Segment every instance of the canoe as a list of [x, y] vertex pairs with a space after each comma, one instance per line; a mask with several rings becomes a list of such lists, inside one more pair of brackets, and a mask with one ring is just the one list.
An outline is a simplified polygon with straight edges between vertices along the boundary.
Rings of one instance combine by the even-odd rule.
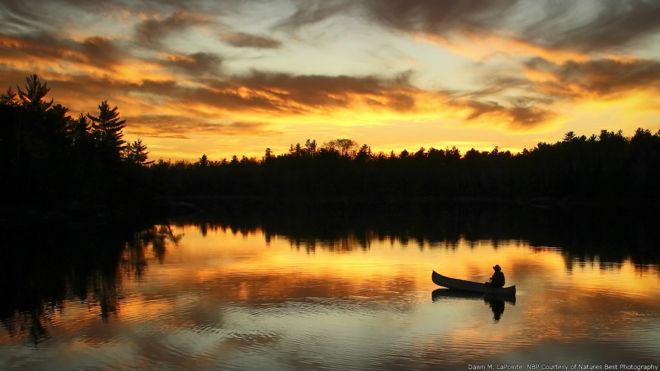
[[435, 284], [455, 290], [467, 291], [487, 294], [510, 295], [515, 295], [516, 291], [515, 286], [499, 288], [492, 287], [483, 283], [474, 282], [470, 281], [452, 278], [441, 275], [434, 271], [432, 272], [432, 280]]

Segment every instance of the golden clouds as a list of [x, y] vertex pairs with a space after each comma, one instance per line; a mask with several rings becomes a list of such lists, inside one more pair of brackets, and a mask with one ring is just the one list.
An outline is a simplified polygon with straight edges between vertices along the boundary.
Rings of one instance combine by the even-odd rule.
[[[439, 127], [448, 142], [467, 143], [468, 128], [484, 128], [520, 141], [509, 148], [522, 148], [536, 143], [528, 133], [542, 134], [559, 127], [591, 100], [625, 101], [634, 94], [635, 100], [657, 108], [658, 49], [647, 41], [659, 36], [660, 26], [653, 18], [660, 6], [649, 2], [602, 2], [587, 0], [579, 5], [530, 2], [521, 0], [447, 1], [416, 0], [310, 1], [292, 3], [224, 1], [220, 4], [208, 1], [189, 3], [176, 0], [164, 4], [151, 0], [134, 3], [110, 0], [100, 8], [91, 3], [64, 1], [9, 0], [0, 5], [0, 18], [7, 26], [0, 34], [0, 88], [19, 83], [26, 74], [37, 73], [49, 81], [54, 97], [77, 112], [93, 110], [100, 100], [110, 99], [129, 118], [127, 134], [195, 141], [199, 152], [211, 151], [205, 147], [227, 142], [242, 154], [253, 136], [278, 135], [268, 147], [287, 147], [293, 134], [308, 137], [330, 136], [334, 129], [349, 138], [376, 126], [398, 125], [402, 132], [424, 132]], [[363, 137], [364, 142], [400, 143], [396, 134], [387, 139]], [[473, 141], [475, 146], [490, 142], [485, 135]], [[645, 111], [645, 122], [658, 111]]]

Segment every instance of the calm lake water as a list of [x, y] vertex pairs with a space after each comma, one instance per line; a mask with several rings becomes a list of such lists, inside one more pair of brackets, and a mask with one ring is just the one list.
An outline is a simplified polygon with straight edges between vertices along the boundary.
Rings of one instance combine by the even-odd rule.
[[[130, 237], [105, 257], [94, 255], [73, 258], [81, 261], [71, 265], [67, 253], [41, 256], [30, 251], [30, 259], [13, 252], [11, 258], [25, 266], [10, 268], [4, 276], [2, 324], [0, 328], [0, 369], [266, 369], [270, 370], [315, 369], [365, 370], [400, 369], [468, 369], [474, 366], [530, 365], [617, 364], [660, 364], [660, 273], [657, 262], [639, 264], [628, 258], [609, 261], [567, 253], [561, 246], [543, 246], [521, 239], [469, 239], [463, 236], [447, 240], [405, 238], [374, 230], [356, 234], [349, 232], [334, 238], [310, 237], [301, 238], [266, 231], [258, 225], [238, 230], [221, 223], [178, 223], [154, 226]], [[494, 301], [448, 294], [431, 283], [431, 271], [475, 281], [486, 281], [495, 263], [502, 266], [509, 284], [518, 286], [516, 300]], [[23, 274], [27, 283], [8, 282]], [[48, 245], [71, 243], [65, 238]], [[80, 245], [101, 243], [93, 239]]]

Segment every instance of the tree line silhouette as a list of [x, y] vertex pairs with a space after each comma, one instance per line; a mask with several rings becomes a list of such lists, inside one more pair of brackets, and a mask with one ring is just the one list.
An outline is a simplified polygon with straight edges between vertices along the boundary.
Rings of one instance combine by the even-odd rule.
[[140, 139], [127, 144], [122, 135], [126, 124], [117, 108], [104, 101], [99, 104], [97, 112], [71, 118], [68, 108], [45, 99], [50, 89], [35, 74], [26, 78], [25, 86], [7, 90], [0, 98], [0, 170], [4, 174], [0, 183], [11, 204], [103, 212], [121, 210], [133, 214], [170, 201], [209, 199], [239, 199], [368, 202], [374, 203], [416, 200], [536, 200], [588, 201], [652, 200], [657, 203], [657, 190], [660, 186], [660, 130], [655, 133], [640, 128], [630, 137], [604, 130], [589, 137], [567, 133], [563, 139], [554, 143], [542, 143], [516, 154], [495, 148], [491, 151], [469, 150], [463, 154], [455, 147], [442, 149], [420, 148], [416, 152], [374, 153], [368, 145], [361, 145], [349, 139], [339, 139], [320, 145], [312, 139], [291, 146], [287, 153], [276, 155], [268, 147], [261, 159], [234, 156], [229, 160], [213, 161], [203, 154], [197, 162], [148, 161], [147, 147]]
[[367, 144], [361, 146], [349, 139], [340, 139], [318, 146], [315, 140], [308, 140], [303, 144], [292, 145], [287, 153], [275, 156], [269, 148], [261, 159], [234, 156], [231, 160], [211, 161], [204, 154], [196, 163], [159, 161], [149, 168], [155, 178], [159, 180], [160, 192], [174, 199], [217, 196], [224, 197], [301, 200], [392, 202], [416, 200], [520, 200], [555, 203], [604, 202], [639, 200], [657, 200], [657, 191], [660, 187], [660, 131], [653, 133], [644, 129], [638, 129], [632, 137], [626, 137], [620, 132], [601, 131], [600, 135], [578, 136], [571, 132], [554, 144], [540, 143], [535, 147], [517, 154], [495, 148], [491, 151], [470, 150], [462, 154], [456, 147], [444, 149], [421, 148], [415, 152], [402, 151], [398, 154], [373, 153]]
[[117, 107], [111, 107], [106, 100], [99, 104], [97, 113], [80, 114], [77, 118], [70, 117], [68, 107], [45, 99], [50, 89], [37, 75], [27, 76], [24, 88], [17, 87], [17, 92], [10, 88], [0, 96], [0, 170], [3, 174], [0, 183], [9, 204], [25, 206], [30, 205], [40, 208], [65, 209], [80, 211], [106, 212], [119, 210], [118, 204], [127, 208], [137, 200], [143, 200], [149, 189], [144, 189], [144, 166], [148, 164], [146, 146], [139, 140], [128, 144], [122, 139], [125, 122], [121, 118]]

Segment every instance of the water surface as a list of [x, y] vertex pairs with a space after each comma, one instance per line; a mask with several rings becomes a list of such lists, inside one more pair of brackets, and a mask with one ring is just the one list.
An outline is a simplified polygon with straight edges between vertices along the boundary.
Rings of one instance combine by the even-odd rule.
[[[462, 236], [446, 240], [405, 238], [373, 230], [357, 235], [349, 232], [332, 238], [305, 238], [269, 232], [258, 226], [241, 229], [203, 222], [194, 224], [176, 223], [155, 226], [130, 237], [105, 258], [90, 255], [78, 259], [83, 263], [70, 265], [47, 257], [32, 263], [37, 271], [64, 265], [57, 273], [28, 274], [29, 267], [14, 268], [34, 283], [5, 283], [0, 342], [0, 369], [105, 369], [128, 368], [213, 369], [464, 369], [473, 364], [533, 364], [615, 363], [658, 364], [660, 360], [660, 273], [656, 263], [639, 263], [628, 258], [612, 261], [600, 260], [599, 256], [582, 257], [567, 253], [561, 246], [544, 246], [521, 239], [469, 239]], [[432, 269], [449, 276], [485, 282], [496, 263], [503, 267], [508, 283], [518, 287], [515, 300], [495, 301], [437, 291], [430, 278]]]

